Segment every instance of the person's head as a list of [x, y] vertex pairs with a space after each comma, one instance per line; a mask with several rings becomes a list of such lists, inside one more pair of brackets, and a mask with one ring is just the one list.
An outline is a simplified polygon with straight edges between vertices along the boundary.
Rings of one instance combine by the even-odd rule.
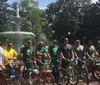
[[76, 40], [76, 45], [79, 46], [80, 44], [80, 40]]
[[29, 39], [27, 42], [27, 46], [29, 47], [32, 46], [32, 40]]
[[44, 43], [45, 42], [41, 41], [38, 43], [38, 47], [44, 47]]
[[57, 40], [53, 40], [53, 45], [57, 45], [58, 41], [57, 43]]
[[64, 41], [65, 44], [68, 44], [69, 41], [68, 38], [65, 38]]
[[13, 45], [12, 42], [9, 42], [7, 46], [8, 49], [11, 49]]
[[88, 45], [91, 46], [92, 44], [92, 40], [88, 40]]

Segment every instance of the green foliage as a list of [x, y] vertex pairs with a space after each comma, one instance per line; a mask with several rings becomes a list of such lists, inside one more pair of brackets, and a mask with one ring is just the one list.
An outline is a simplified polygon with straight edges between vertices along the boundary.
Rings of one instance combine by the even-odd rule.
[[75, 35], [77, 32], [77, 31], [81, 30], [81, 23], [83, 23], [84, 15], [83, 17], [84, 13], [84, 8], [91, 4], [91, 0], [66, 0], [66, 3], [64, 2], [65, 0], [59, 0], [55, 3], [53, 3], [49, 4], [47, 9], [46, 10], [47, 19], [48, 23], [48, 31], [49, 29], [51, 33], [50, 33], [52, 38], [58, 38], [58, 39], [63, 36], [68, 36], [68, 32], [72, 33], [71, 34], [71, 35]]
[[[45, 29], [43, 29], [46, 25], [45, 13], [44, 10], [42, 10], [37, 7], [38, 5], [36, 1], [34, 0], [30, 0], [32, 2], [28, 2], [30, 1], [28, 0], [22, 0], [21, 5], [21, 10], [20, 15], [30, 22], [32, 27], [32, 31], [36, 36], [37, 42], [39, 38], [39, 35], [40, 37], [42, 33], [43, 35], [43, 30]], [[25, 25], [24, 28], [26, 27]]]
[[4, 31], [5, 28], [6, 30], [6, 26], [5, 26], [7, 18], [7, 0], [0, 0], [0, 31]]

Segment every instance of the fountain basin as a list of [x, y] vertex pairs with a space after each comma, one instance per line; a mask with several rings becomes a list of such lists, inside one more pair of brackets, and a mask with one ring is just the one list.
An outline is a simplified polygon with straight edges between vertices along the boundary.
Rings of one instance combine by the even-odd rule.
[[13, 48], [19, 53], [20, 52], [20, 48], [23, 46], [23, 42], [22, 41], [27, 38], [33, 39], [32, 40], [35, 44], [35, 35], [31, 32], [17, 31], [7, 31], [5, 32], [0, 32], [0, 35], [4, 36], [8, 38], [12, 41], [13, 45]]

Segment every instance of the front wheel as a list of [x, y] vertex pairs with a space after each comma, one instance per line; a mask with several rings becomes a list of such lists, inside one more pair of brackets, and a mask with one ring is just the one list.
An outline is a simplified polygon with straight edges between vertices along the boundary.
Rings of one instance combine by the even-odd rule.
[[70, 80], [69, 80], [71, 85], [77, 85], [78, 83], [78, 74], [77, 70], [73, 67], [69, 67], [67, 70]]
[[16, 82], [12, 81], [5, 81], [0, 85], [18, 85]]
[[84, 85], [89, 85], [88, 73], [88, 69], [85, 65], [83, 69], [82, 67], [81, 78], [79, 80], [80, 82], [81, 80]]
[[58, 85], [68, 85], [69, 83], [69, 76], [66, 70], [61, 68], [61, 69], [58, 70], [58, 72], [57, 81]]
[[99, 83], [100, 81], [100, 66], [97, 66], [94, 70], [94, 74], [95, 78]]
[[54, 85], [54, 81], [55, 83], [53, 75], [49, 72], [47, 72], [43, 75], [41, 76], [45, 76], [43, 78], [45, 82], [45, 85]]
[[33, 74], [29, 77], [30, 76], [26, 76], [25, 79], [25, 85], [44, 85], [44, 81], [41, 76], [42, 75], [36, 74], [37, 75]]

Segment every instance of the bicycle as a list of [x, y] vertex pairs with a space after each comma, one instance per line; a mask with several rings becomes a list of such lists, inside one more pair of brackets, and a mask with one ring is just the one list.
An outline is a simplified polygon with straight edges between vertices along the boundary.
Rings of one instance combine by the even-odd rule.
[[97, 81], [100, 82], [100, 58], [97, 58], [94, 62], [95, 67], [94, 70], [94, 76]]
[[64, 68], [62, 68], [60, 60], [57, 60], [55, 67], [54, 65], [52, 66], [55, 80], [58, 85], [68, 85], [69, 83], [69, 76], [67, 72]]
[[[45, 63], [44, 63], [41, 61], [37, 59], [37, 61], [39, 68], [39, 72], [40, 70], [39, 74], [44, 81], [44, 85], [54, 85], [55, 82], [54, 79], [53, 75], [50, 73], [52, 72], [49, 67], [49, 66], [51, 62], [51, 60], [45, 60]], [[41, 65], [43, 66], [40, 66]]]
[[[85, 60], [78, 59], [80, 62], [82, 62], [82, 64], [81, 67], [78, 66], [78, 70], [81, 70], [81, 72], [79, 74], [80, 76], [79, 80], [83, 82], [82, 83], [84, 83], [84, 85], [89, 85], [89, 72], [88, 72], [88, 67], [86, 66], [86, 61]], [[79, 71], [78, 71], [79, 72]]]
[[69, 80], [70, 84], [73, 85], [77, 85], [78, 83], [78, 73], [76, 69], [76, 65], [73, 64], [72, 60], [68, 59], [64, 59], [67, 63], [67, 64], [66, 68], [65, 68], [68, 73], [70, 79]]
[[44, 85], [44, 81], [39, 74], [39, 70], [33, 65], [33, 61], [30, 61], [28, 64], [26, 61], [26, 65], [27, 63], [29, 67], [27, 68], [26, 69], [24, 73], [24, 74], [25, 83], [24, 81], [25, 85], [41, 85], [39, 84]]
[[[0, 74], [1, 79], [2, 77], [1, 82], [1, 84], [0, 85], [17, 85], [17, 82], [13, 79], [15, 79], [15, 76], [11, 74], [12, 75], [8, 76], [8, 72], [6, 71], [1, 71]], [[11, 71], [12, 71], [12, 70], [11, 69]]]

